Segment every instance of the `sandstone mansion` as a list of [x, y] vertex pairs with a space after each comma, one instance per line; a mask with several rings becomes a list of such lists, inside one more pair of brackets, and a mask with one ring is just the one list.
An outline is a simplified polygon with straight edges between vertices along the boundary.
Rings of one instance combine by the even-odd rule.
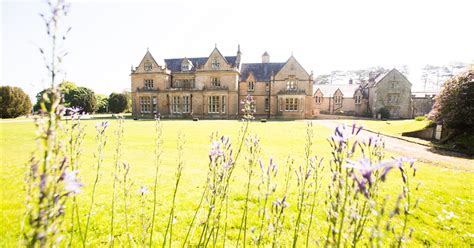
[[330, 87], [313, 85], [313, 75], [308, 73], [298, 61], [292, 56], [285, 62], [270, 62], [270, 56], [266, 51], [262, 56], [262, 61], [258, 63], [241, 63], [242, 54], [239, 47], [235, 56], [225, 56], [215, 47], [208, 57], [180, 58], [156, 60], [148, 50], [139, 65], [131, 70], [132, 114], [134, 118], [151, 118], [159, 112], [162, 117], [177, 118], [214, 118], [219, 119], [236, 118], [240, 117], [241, 100], [248, 95], [252, 96], [255, 102], [255, 116], [262, 118], [291, 119], [313, 118], [322, 112], [334, 113], [339, 110], [356, 115], [374, 111], [381, 106], [388, 107], [395, 118], [410, 118], [412, 112], [410, 104], [411, 94], [411, 85], [402, 74], [394, 69], [384, 75], [380, 75], [373, 81], [366, 85], [331, 85]]

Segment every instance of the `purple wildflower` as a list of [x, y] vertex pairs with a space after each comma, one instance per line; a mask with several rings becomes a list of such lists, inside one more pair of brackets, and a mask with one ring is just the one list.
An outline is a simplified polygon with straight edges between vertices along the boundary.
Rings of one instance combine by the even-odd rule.
[[221, 148], [221, 143], [217, 141], [213, 141], [210, 146], [209, 155], [209, 159], [212, 161], [216, 160], [219, 157], [223, 156], [224, 153], [222, 149]]
[[353, 177], [354, 181], [358, 184], [359, 192], [363, 193], [368, 198], [368, 188], [372, 186], [374, 182], [373, 180], [372, 173], [376, 170], [381, 169], [379, 168], [384, 168], [384, 172], [388, 168], [390, 168], [393, 161], [389, 160], [385, 160], [380, 162], [381, 163], [374, 164], [367, 158], [363, 158], [358, 160], [358, 162], [350, 161], [344, 166], [347, 168], [354, 168], [363, 178], [359, 178], [354, 172]]
[[384, 168], [384, 170], [381, 175], [381, 180], [384, 181], [386, 180], [386, 176], [390, 170], [394, 168], [395, 167], [399, 169], [400, 170], [403, 181], [406, 182], [406, 178], [405, 171], [403, 167], [403, 164], [408, 162], [410, 165], [410, 167], [414, 169], [414, 174], [415, 176], [416, 168], [414, 165], [414, 161], [415, 163], [416, 159], [406, 158], [407, 157], [402, 157], [397, 159], [396, 159], [395, 163], [394, 163], [390, 166]]
[[249, 95], [247, 95], [241, 102], [241, 103], [243, 106], [242, 111], [244, 120], [250, 120], [254, 119], [253, 115], [255, 112], [255, 102], [251, 96]]
[[77, 176], [78, 171], [77, 170], [75, 171], [69, 171], [65, 172], [64, 180], [65, 184], [65, 190], [69, 193], [76, 194], [80, 192], [81, 192], [81, 188], [83, 185], [82, 183], [78, 181]]
[[142, 195], [149, 193], [148, 192], [148, 187], [143, 185], [143, 186], [140, 187], [138, 192]]

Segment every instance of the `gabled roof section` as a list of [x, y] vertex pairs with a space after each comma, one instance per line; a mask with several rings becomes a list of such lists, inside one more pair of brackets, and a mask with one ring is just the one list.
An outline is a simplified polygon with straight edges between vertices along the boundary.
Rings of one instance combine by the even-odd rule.
[[323, 92], [318, 88], [314, 91], [314, 94], [312, 95], [316, 96], [318, 93], [322, 96], [324, 96]]
[[161, 60], [155, 60], [155, 59], [149, 51], [148, 49], [141, 61], [137, 67], [137, 68], [140, 72], [143, 68], [145, 61], [147, 61], [147, 60], [151, 62], [154, 69], [159, 66], [161, 66], [159, 67], [165, 66], [165, 62]]
[[[222, 55], [222, 53], [218, 50], [217, 46], [216, 46], [209, 56], [208, 56], [206, 61], [205, 64], [209, 62], [210, 58], [214, 55], [213, 54], [217, 53], [225, 62], [231, 66], [232, 66], [226, 58], [226, 57]], [[234, 62], [235, 64], [235, 61]]]
[[411, 85], [411, 82], [407, 79], [405, 75], [400, 72], [395, 68], [393, 68], [393, 69], [385, 73], [382, 73], [377, 76], [374, 80], [373, 86], [377, 85], [377, 84], [390, 74], [395, 73], [399, 74], [400, 75]]
[[257, 81], [270, 81], [271, 79], [272, 73], [275, 74], [286, 64], [284, 63], [243, 63], [241, 66], [241, 79], [245, 81], [248, 77], [250, 73], [252, 73]]
[[[283, 67], [282, 67], [280, 71], [284, 71], [286, 67], [293, 63], [296, 64], [297, 67], [299, 67], [299, 70], [303, 72], [304, 72], [304, 76], [308, 78], [310, 77], [309, 73], [305, 70], [303, 66], [299, 63], [293, 55], [291, 55], [289, 59], [285, 62]], [[278, 75], [274, 74], [278, 77]]]

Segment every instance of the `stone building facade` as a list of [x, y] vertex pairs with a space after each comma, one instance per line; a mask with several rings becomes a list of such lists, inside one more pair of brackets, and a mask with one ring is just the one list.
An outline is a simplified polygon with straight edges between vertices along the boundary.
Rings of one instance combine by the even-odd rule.
[[131, 70], [132, 114], [134, 118], [150, 118], [159, 113], [162, 117], [177, 118], [190, 118], [194, 117], [226, 119], [239, 117], [241, 108], [240, 101], [247, 95], [253, 96], [256, 104], [256, 115], [262, 117], [271, 117], [291, 119], [310, 118], [312, 109], [312, 88], [313, 84], [312, 75], [309, 75], [292, 55], [285, 63], [270, 63], [270, 56], [266, 52], [262, 57], [262, 63], [241, 64], [241, 54], [239, 46], [236, 56], [223, 56], [216, 47], [208, 57], [184, 58], [156, 60], [148, 50], [139, 65]]
[[312, 77], [299, 63], [292, 55], [286, 62], [270, 62], [270, 56], [266, 51], [262, 56], [262, 63], [246, 63], [242, 64], [240, 81], [239, 86], [239, 98], [242, 99], [248, 95], [252, 96], [255, 102], [256, 107], [255, 111], [256, 116], [269, 118], [273, 117], [287, 119], [301, 119], [311, 117], [312, 109], [312, 101], [313, 81]]
[[313, 92], [314, 106], [313, 115], [317, 115], [322, 113], [333, 114], [345, 114], [363, 116], [370, 116], [375, 118], [380, 109], [385, 108], [390, 112], [390, 117], [394, 119], [405, 118], [412, 118], [413, 116], [411, 88], [411, 84], [405, 76], [396, 69], [393, 69], [385, 73], [381, 73], [367, 82], [360, 85], [348, 84], [350, 85], [316, 85]]
[[412, 92], [412, 98], [413, 116], [420, 116], [427, 115], [431, 110], [434, 104], [435, 100], [435, 96], [438, 95], [438, 92]]
[[168, 59], [157, 61], [148, 50], [139, 65], [131, 71], [132, 114], [134, 118], [150, 118], [159, 113], [162, 117], [179, 118], [190, 118], [194, 116], [212, 118], [231, 118], [238, 116], [238, 91], [239, 71], [241, 54], [239, 50], [236, 56], [223, 56], [216, 47], [208, 57]]

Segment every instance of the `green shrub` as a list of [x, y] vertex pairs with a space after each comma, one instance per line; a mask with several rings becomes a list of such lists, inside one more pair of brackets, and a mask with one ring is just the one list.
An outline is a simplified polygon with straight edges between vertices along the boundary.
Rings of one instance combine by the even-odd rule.
[[100, 94], [96, 94], [97, 104], [97, 113], [107, 113], [108, 111], [108, 97], [104, 95]]
[[417, 121], [422, 121], [426, 120], [426, 117], [424, 116], [416, 116], [415, 119]]
[[377, 111], [377, 115], [380, 114], [381, 118], [384, 119], [389, 119], [390, 117], [390, 111], [387, 109], [389, 108], [383, 107], [381, 108]]
[[13, 118], [30, 113], [32, 109], [32, 105], [31, 101], [29, 97], [22, 89], [18, 87], [6, 86], [0, 86], [0, 105], [1, 103], [0, 112], [0, 118]]
[[442, 122], [449, 128], [457, 130], [473, 129], [474, 125], [474, 70], [469, 70], [452, 77], [445, 82], [442, 90], [439, 95], [435, 99], [435, 103], [432, 110], [429, 115], [431, 119], [437, 122]]
[[128, 109], [128, 99], [126, 95], [127, 94], [121, 93], [111, 93], [108, 100], [109, 111], [113, 112], [114, 113], [121, 113]]

